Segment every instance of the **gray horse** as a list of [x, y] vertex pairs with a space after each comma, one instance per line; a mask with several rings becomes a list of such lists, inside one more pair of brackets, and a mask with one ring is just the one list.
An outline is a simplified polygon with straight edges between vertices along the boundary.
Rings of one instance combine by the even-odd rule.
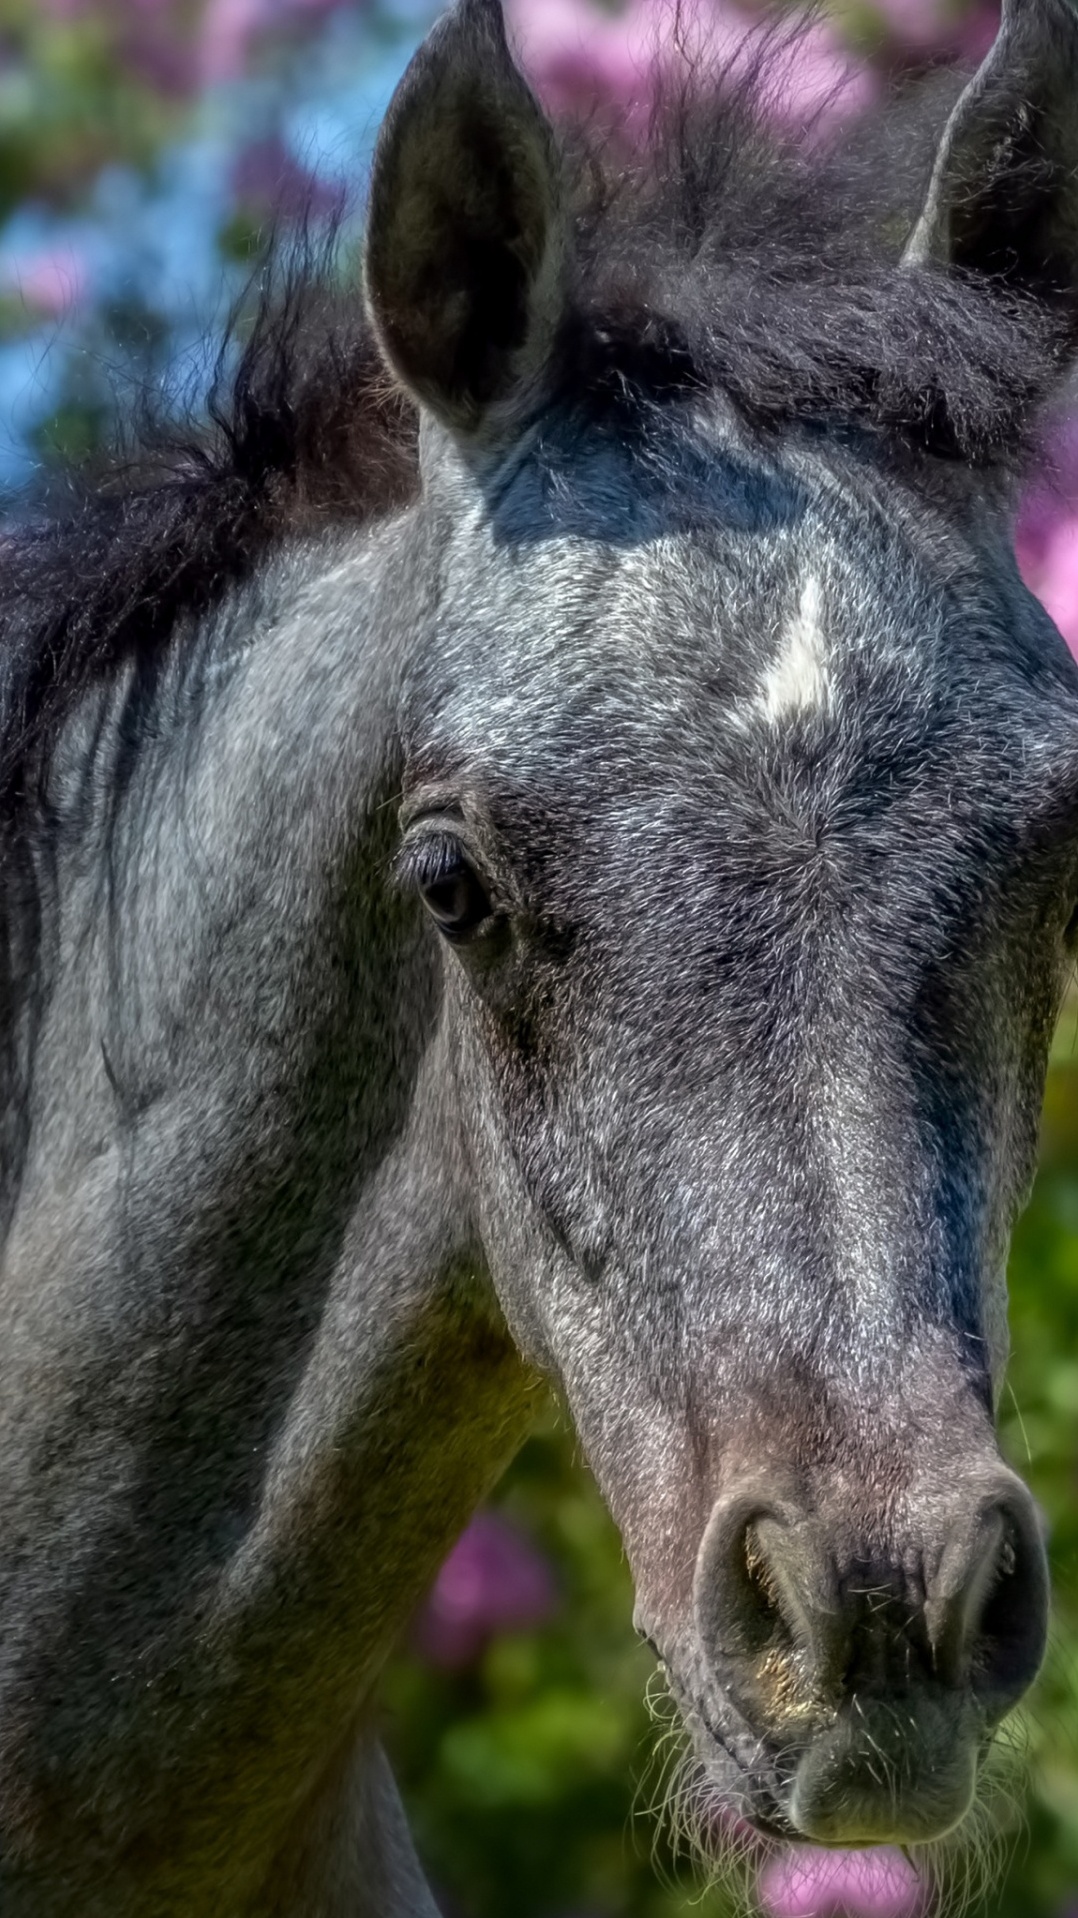
[[928, 1842], [961, 1825], [992, 1733], [1038, 1671], [1048, 1609], [1044, 1551], [1031, 1497], [999, 1458], [992, 1417], [1006, 1356], [1005, 1248], [1031, 1176], [1049, 1033], [1078, 935], [1078, 670], [1015, 572], [1007, 523], [1025, 448], [1078, 350], [1078, 14], [1069, 0], [1008, 0], [995, 49], [947, 115], [906, 101], [838, 140], [774, 146], [751, 117], [751, 84], [701, 72], [658, 112], [648, 148], [555, 137], [508, 54], [497, 0], [460, 0], [411, 63], [379, 139], [367, 232], [367, 310], [311, 272], [268, 303], [203, 444], [163, 451], [158, 473], [106, 478], [55, 520], [27, 515], [3, 539], [0, 1319], [0, 1905], [5, 1918], [408, 1918], [434, 1913], [374, 1731], [378, 1674], [441, 1556], [522, 1440], [545, 1378], [556, 1380], [627, 1546], [638, 1609], [695, 1744], [699, 1792], [782, 1842]]

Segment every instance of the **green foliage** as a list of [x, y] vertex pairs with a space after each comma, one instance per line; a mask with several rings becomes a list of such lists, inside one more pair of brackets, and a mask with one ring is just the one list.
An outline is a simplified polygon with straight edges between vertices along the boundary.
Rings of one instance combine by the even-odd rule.
[[1031, 1918], [1056, 1911], [1078, 1888], [1078, 1468], [1078, 1053], [1078, 1013], [1071, 1005], [1061, 1023], [1047, 1094], [1042, 1133], [1042, 1166], [1031, 1204], [1016, 1233], [1010, 1266], [1012, 1361], [1001, 1426], [1006, 1454], [1030, 1484], [1048, 1519], [1054, 1592], [1054, 1621], [1048, 1659], [1023, 1725], [1033, 1780], [1028, 1802], [1029, 1836], [1014, 1858], [1002, 1896], [987, 1905], [1002, 1918]]
[[4, 14], [0, 69], [0, 223], [26, 199], [44, 200], [55, 206], [76, 207], [104, 164], [127, 163], [145, 170], [187, 114], [187, 104], [150, 85], [127, 53], [123, 8], [107, 4], [78, 9], [67, 19], [29, 0], [10, 0]]

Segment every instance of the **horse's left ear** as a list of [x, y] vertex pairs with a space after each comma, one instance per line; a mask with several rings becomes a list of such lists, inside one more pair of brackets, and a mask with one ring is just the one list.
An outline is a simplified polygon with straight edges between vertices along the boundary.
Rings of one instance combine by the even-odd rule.
[[371, 185], [366, 262], [367, 298], [386, 359], [415, 396], [459, 435], [486, 440], [509, 428], [540, 396], [564, 308], [566, 230], [562, 212], [558, 160], [551, 128], [509, 54], [499, 0], [459, 0], [421, 45], [394, 96], [377, 144]]
[[1078, 308], [1078, 0], [1003, 0], [1000, 32], [982, 66], [964, 90], [945, 128], [924, 209], [907, 246], [905, 260], [909, 266], [934, 264], [997, 277], [1017, 289]]

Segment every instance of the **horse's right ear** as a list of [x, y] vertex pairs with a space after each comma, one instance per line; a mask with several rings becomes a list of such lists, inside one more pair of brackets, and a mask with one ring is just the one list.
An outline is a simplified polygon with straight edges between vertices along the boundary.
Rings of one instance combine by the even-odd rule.
[[911, 267], [934, 266], [993, 276], [1015, 289], [1070, 309], [1075, 333], [1078, 319], [1078, 0], [1003, 0], [1000, 31], [984, 62], [961, 95], [944, 131], [924, 208], [906, 249], [905, 263]]
[[551, 128], [509, 54], [499, 0], [458, 0], [416, 53], [393, 99], [377, 143], [372, 178], [366, 257], [367, 298], [382, 348], [392, 368], [421, 403], [459, 434], [485, 440], [509, 429], [541, 396], [563, 310], [566, 244], [557, 156]]

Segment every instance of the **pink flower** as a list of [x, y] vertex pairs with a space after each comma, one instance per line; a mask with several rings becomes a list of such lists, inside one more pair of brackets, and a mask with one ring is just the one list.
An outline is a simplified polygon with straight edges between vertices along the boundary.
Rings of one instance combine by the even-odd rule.
[[1, 270], [4, 288], [19, 297], [27, 307], [40, 316], [57, 320], [78, 304], [87, 288], [86, 262], [71, 248], [43, 252], [10, 262]]
[[201, 78], [209, 84], [238, 80], [246, 73], [256, 44], [260, 37], [271, 32], [284, 32], [304, 22], [309, 26], [321, 16], [344, 4], [346, 0], [207, 0], [198, 33], [198, 61]]
[[196, 91], [198, 80], [198, 64], [185, 32], [165, 16], [154, 18], [147, 8], [139, 18], [130, 22], [122, 42], [122, 60], [125, 65], [164, 97], [181, 100]]
[[589, 0], [505, 0], [505, 12], [510, 34], [520, 50], [528, 75], [548, 106], [555, 111], [586, 111], [597, 103], [615, 103], [623, 108], [651, 101], [655, 82], [655, 50], [651, 12], [646, 0], [637, 0], [618, 18], [603, 12]]
[[934, 54], [959, 55], [971, 63], [981, 60], [988, 49], [999, 27], [999, 0], [981, 0], [956, 8], [951, 0], [873, 0], [872, 11], [883, 24], [892, 39], [905, 48]]
[[878, 81], [868, 68], [853, 61], [828, 21], [820, 19], [813, 21], [798, 38], [789, 56], [779, 61], [776, 82], [766, 90], [765, 103], [773, 118], [796, 130], [819, 122], [824, 125], [864, 110], [877, 95]]
[[[551, 109], [583, 112], [607, 103], [628, 112], [630, 124], [645, 120], [662, 79], [678, 56], [662, 30], [670, 12], [661, 0], [634, 0], [615, 18], [599, 10], [592, 0], [531, 0], [506, 0], [506, 14], [530, 78]], [[868, 69], [852, 61], [829, 22], [819, 19], [809, 24], [786, 59], [781, 57], [763, 92], [763, 106], [774, 119], [791, 126], [812, 121], [823, 111], [830, 118], [862, 108], [875, 95], [876, 83]], [[729, 0], [702, 0], [689, 19], [690, 51], [727, 68], [733, 80], [752, 61], [752, 17]]]
[[274, 11], [274, 0], [208, 0], [201, 22], [198, 37], [198, 65], [201, 79], [208, 84], [232, 81], [242, 77], [248, 65], [252, 44], [256, 36], [267, 24]]
[[1073, 414], [1057, 428], [1046, 451], [1046, 472], [1029, 486], [1018, 517], [1015, 539], [1019, 567], [1026, 584], [1039, 597], [1074, 652], [1078, 655], [1078, 414]]
[[547, 1562], [530, 1541], [500, 1515], [486, 1511], [475, 1518], [450, 1553], [417, 1620], [413, 1634], [418, 1650], [434, 1664], [449, 1670], [471, 1663], [494, 1635], [502, 1631], [532, 1627], [544, 1622], [555, 1610], [557, 1597], [553, 1574]]
[[894, 37], [910, 44], [932, 45], [949, 32], [953, 10], [949, 0], [874, 0], [872, 11], [883, 23]]
[[238, 156], [232, 169], [232, 187], [238, 199], [256, 210], [288, 219], [301, 219], [305, 214], [317, 218], [336, 206], [339, 196], [332, 186], [305, 168], [277, 136], [272, 135], [248, 145]]
[[1019, 562], [1026, 583], [1042, 602], [1073, 652], [1078, 656], [1078, 512], [1072, 511], [1034, 527], [1030, 526], [1017, 542]]
[[759, 1900], [768, 1918], [919, 1918], [925, 1907], [925, 1886], [914, 1869], [898, 1851], [884, 1849], [843, 1852], [805, 1848], [783, 1852], [769, 1862], [760, 1875]]

